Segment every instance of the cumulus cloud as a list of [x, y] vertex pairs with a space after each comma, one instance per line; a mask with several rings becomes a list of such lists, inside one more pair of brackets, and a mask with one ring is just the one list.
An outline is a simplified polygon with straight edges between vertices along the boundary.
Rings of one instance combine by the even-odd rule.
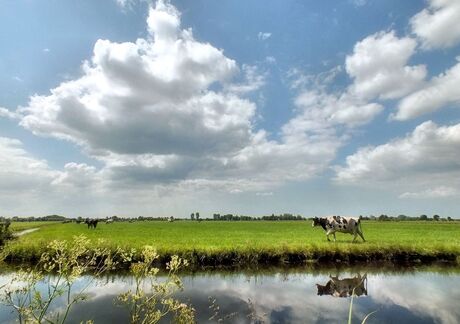
[[425, 49], [452, 47], [460, 42], [460, 2], [457, 0], [429, 0], [429, 7], [416, 14], [410, 21], [410, 23], [413, 33], [417, 35]]
[[427, 74], [426, 67], [422, 65], [411, 66], [407, 65], [409, 59], [415, 52], [417, 42], [413, 39], [408, 37], [398, 38], [393, 30], [389, 32], [380, 32], [367, 37], [355, 45], [352, 55], [347, 56], [346, 61], [346, 71], [353, 78], [354, 82], [350, 89], [350, 91], [361, 97], [370, 99], [377, 97], [384, 99], [393, 99], [401, 97], [416, 89], [421, 85]]
[[97, 40], [92, 59], [84, 64], [84, 75], [78, 79], [63, 83], [51, 91], [51, 95], [32, 97], [27, 107], [22, 110], [25, 115], [21, 122], [23, 126], [37, 134], [48, 135], [73, 141], [93, 152], [115, 152], [121, 154], [170, 154], [193, 155], [221, 154], [235, 151], [247, 144], [251, 118], [254, 114], [255, 105], [230, 93], [217, 93], [206, 89], [212, 83], [225, 81], [238, 71], [235, 61], [225, 57], [221, 51], [208, 44], [195, 41], [190, 30], [179, 30], [179, 15], [171, 5], [160, 1], [155, 8], [151, 8], [147, 22], [151, 39], [140, 39], [135, 43], [113, 43], [107, 40]]
[[[460, 124], [449, 126], [439, 126], [431, 121], [427, 121], [416, 127], [414, 131], [404, 138], [396, 139], [388, 143], [373, 147], [367, 147], [361, 148], [355, 153], [346, 158], [346, 166], [336, 167], [336, 180], [340, 183], [352, 183], [365, 185], [369, 184], [374, 185], [382, 184], [391, 185], [412, 189], [417, 188], [438, 188], [436, 189], [428, 189], [425, 194], [444, 196], [449, 192], [446, 188], [451, 187], [455, 190], [460, 190], [457, 179], [460, 175]], [[415, 196], [409, 193], [406, 197]]]
[[[97, 172], [91, 166], [68, 164], [56, 183], [63, 183], [68, 180], [103, 177], [101, 182], [114, 185], [176, 186], [176, 188], [201, 188], [205, 186], [224, 189], [230, 192], [235, 189], [256, 190], [285, 181], [310, 178], [323, 171], [332, 160], [340, 144], [332, 130], [310, 128], [311, 124], [297, 122], [295, 118], [284, 126], [277, 140], [270, 140], [271, 134], [255, 128], [256, 105], [243, 95], [259, 90], [265, 83], [266, 73], [256, 66], [244, 65], [240, 68], [235, 61], [225, 56], [223, 51], [207, 43], [196, 41], [191, 29], [181, 29], [180, 12], [167, 1], [159, 1], [149, 11], [147, 22], [148, 37], [135, 42], [115, 43], [108, 40], [98, 40], [95, 44], [91, 60], [84, 62], [80, 78], [61, 83], [47, 95], [36, 95], [30, 98], [28, 105], [20, 109], [22, 116], [21, 125], [35, 134], [68, 140], [81, 146], [86, 153], [104, 164], [103, 170]], [[333, 117], [337, 123], [358, 124], [362, 122], [349, 116], [355, 108], [351, 104], [348, 111]], [[363, 120], [371, 117], [374, 107], [365, 107]], [[238, 75], [243, 76], [241, 81], [235, 81]]]
[[298, 68], [293, 68], [288, 72], [287, 76], [290, 80], [290, 85], [293, 90], [297, 90], [298, 94], [294, 102], [297, 108], [297, 115], [292, 120], [288, 122], [284, 129], [289, 127], [315, 129], [316, 131], [323, 130], [336, 131], [340, 126], [344, 126], [349, 129], [367, 124], [383, 111], [383, 106], [379, 104], [370, 102], [348, 90], [343, 92], [336, 93], [328, 91], [328, 87], [343, 70], [342, 66], [338, 65], [327, 71], [314, 75], [303, 74]]
[[[458, 90], [460, 83], [460, 63], [458, 63], [445, 72], [434, 78], [421, 89], [404, 98], [398, 105], [396, 114], [392, 117], [397, 120], [406, 120], [414, 118], [424, 114], [430, 113], [438, 110], [448, 105], [460, 105], [460, 91]], [[460, 56], [458, 59], [460, 62]]]
[[22, 194], [29, 194], [46, 195], [63, 190], [72, 191], [92, 187], [99, 182], [104, 180], [101, 173], [93, 166], [71, 162], [66, 164], [63, 170], [56, 170], [49, 166], [47, 160], [38, 159], [27, 151], [20, 140], [11, 138], [0, 137], [0, 191], [13, 195]]

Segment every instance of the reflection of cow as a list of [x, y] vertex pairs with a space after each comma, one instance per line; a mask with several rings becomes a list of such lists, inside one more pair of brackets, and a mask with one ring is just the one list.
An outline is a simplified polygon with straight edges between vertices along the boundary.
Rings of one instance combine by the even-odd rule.
[[330, 280], [324, 285], [316, 284], [318, 291], [317, 295], [330, 295], [336, 297], [350, 297], [353, 293], [353, 289], [355, 296], [367, 295], [367, 276], [365, 273], [362, 277], [359, 273], [356, 277], [350, 278], [339, 279], [338, 276], [334, 277], [330, 276]]
[[335, 242], [336, 240], [335, 232], [348, 233], [354, 235], [353, 241], [354, 243], [358, 235], [365, 241], [362, 231], [361, 226], [361, 218], [357, 218], [336, 216], [330, 217], [320, 217], [322, 218], [314, 217], [312, 225], [313, 227], [317, 226], [321, 226], [326, 232], [326, 236], [328, 241], [330, 241], [329, 236], [332, 233]]

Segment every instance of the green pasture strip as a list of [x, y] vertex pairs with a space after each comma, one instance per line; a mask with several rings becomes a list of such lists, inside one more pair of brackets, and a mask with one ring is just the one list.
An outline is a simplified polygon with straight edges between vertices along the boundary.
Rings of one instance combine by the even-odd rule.
[[368, 257], [376, 260], [404, 255], [416, 254], [435, 257], [447, 254], [460, 258], [460, 222], [389, 222], [363, 221], [362, 228], [367, 242], [351, 243], [352, 235], [337, 233], [337, 242], [327, 242], [324, 231], [320, 227], [312, 228], [311, 222], [301, 221], [252, 221], [230, 222], [220, 221], [198, 222], [187, 221], [165, 222], [151, 221], [153, 222], [115, 223], [111, 224], [99, 223], [96, 230], [90, 229], [84, 224], [70, 223], [44, 227], [39, 231], [31, 233], [12, 242], [8, 247], [10, 259], [35, 260], [46, 248], [47, 243], [53, 240], [71, 240], [74, 236], [83, 234], [94, 242], [115, 249], [119, 247], [139, 250], [146, 245], [155, 246], [162, 257], [177, 254], [198, 262], [217, 265], [224, 263], [246, 264], [266, 262], [294, 262], [298, 260], [317, 260], [326, 255], [331, 259], [338, 258]]
[[12, 222], [10, 226], [10, 229], [14, 232], [20, 231], [28, 229], [41, 227], [49, 225], [53, 225], [58, 224], [63, 222], [59, 221], [32, 221], [30, 222]]

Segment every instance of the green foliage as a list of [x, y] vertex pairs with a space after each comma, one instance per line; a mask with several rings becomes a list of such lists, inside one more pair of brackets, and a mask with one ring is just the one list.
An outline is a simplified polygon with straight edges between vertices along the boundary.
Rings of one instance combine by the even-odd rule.
[[[41, 256], [40, 260], [34, 268], [17, 271], [11, 281], [3, 290], [3, 294], [0, 298], [3, 303], [16, 311], [20, 323], [64, 323], [72, 306], [88, 297], [83, 293], [92, 281], [78, 291], [74, 291], [73, 287], [76, 279], [89, 270], [93, 271], [93, 280], [107, 271], [113, 269], [116, 265], [113, 260], [113, 252], [106, 248], [94, 247], [85, 236], [77, 236], [71, 241], [61, 241], [53, 240], [47, 246], [47, 250]], [[64, 297], [65, 305], [62, 311], [50, 312], [51, 305], [60, 297]], [[42, 293], [37, 287], [39, 282], [45, 281], [48, 288], [46, 293]]]
[[[131, 263], [135, 250], [125, 251], [117, 249], [115, 255], [109, 248], [104, 248], [102, 240], [93, 245], [90, 240], [82, 235], [76, 237], [71, 241], [62, 241], [54, 240], [49, 243], [46, 251], [42, 254], [39, 262], [34, 268], [17, 271], [9, 283], [1, 287], [0, 301], [5, 305], [11, 307], [17, 314], [20, 323], [65, 323], [71, 308], [77, 303], [88, 299], [85, 290], [91, 285], [94, 280], [110, 270], [114, 270], [117, 264], [116, 259]], [[141, 261], [132, 262], [130, 270], [135, 279], [136, 285], [134, 290], [121, 294], [118, 299], [122, 304], [127, 306], [131, 315], [131, 323], [156, 323], [168, 314], [172, 314], [174, 320], [178, 323], [194, 323], [195, 311], [192, 307], [177, 300], [173, 297], [174, 293], [183, 288], [182, 283], [176, 272], [188, 265], [187, 261], [174, 255], [166, 265], [169, 272], [166, 280], [159, 282], [156, 277], [159, 269], [154, 266], [154, 262], [158, 260], [158, 255], [153, 247], [145, 246], [141, 251]], [[86, 272], [91, 272], [92, 276], [86, 282], [83, 288], [74, 289], [74, 282]], [[64, 307], [52, 310], [57, 301], [64, 302]], [[39, 283], [45, 283], [47, 288], [45, 293], [37, 287]], [[150, 285], [150, 291], [143, 290], [148, 281]]]
[[[167, 279], [161, 282], [157, 280], [157, 274], [160, 270], [153, 265], [158, 259], [158, 255], [155, 249], [150, 246], [145, 246], [141, 252], [141, 260], [136, 262], [131, 263], [130, 269], [135, 281], [135, 289], [122, 294], [118, 298], [119, 302], [127, 307], [130, 312], [130, 323], [157, 323], [168, 314], [172, 315], [176, 323], [194, 323], [195, 311], [192, 307], [173, 298], [174, 293], [183, 289], [182, 283], [177, 273], [181, 269], [188, 265], [187, 261], [174, 255], [166, 265], [168, 272]], [[134, 251], [122, 254], [124, 262], [132, 262]], [[149, 286], [149, 290], [144, 289], [145, 286]]]
[[12, 235], [10, 227], [10, 222], [8, 219], [3, 222], [0, 222], [0, 246], [3, 246], [7, 240], [11, 239], [12, 237]]

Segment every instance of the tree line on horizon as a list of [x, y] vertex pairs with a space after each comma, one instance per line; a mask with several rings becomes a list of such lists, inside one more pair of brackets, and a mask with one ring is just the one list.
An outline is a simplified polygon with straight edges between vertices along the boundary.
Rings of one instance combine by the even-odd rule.
[[[306, 217], [289, 213], [285, 213], [277, 215], [274, 214], [261, 216], [235, 215], [230, 213], [226, 214], [214, 213], [211, 218], [202, 218], [199, 212], [195, 212], [191, 214], [189, 219], [185, 218], [174, 218], [173, 216], [163, 217], [140, 216], [136, 217], [122, 217], [114, 215], [103, 218], [98, 218], [101, 220], [111, 219], [116, 222], [133, 221], [166, 221], [175, 220], [179, 221], [184, 220], [199, 221], [304, 221], [313, 219], [315, 217]], [[395, 216], [390, 216], [382, 213], [380, 216], [371, 215], [367, 216], [360, 215], [359, 217], [363, 220], [386, 221], [453, 221], [458, 220], [449, 216], [447, 217], [442, 217], [436, 214], [430, 217], [425, 214], [418, 216], [410, 216], [402, 214]], [[57, 221], [68, 222], [75, 221], [78, 223], [83, 221], [88, 217], [82, 217], [70, 218], [59, 215], [48, 215], [41, 217], [21, 217], [15, 216], [10, 218], [0, 216], [0, 223], [4, 223], [8, 220], [14, 222], [48, 221]]]

